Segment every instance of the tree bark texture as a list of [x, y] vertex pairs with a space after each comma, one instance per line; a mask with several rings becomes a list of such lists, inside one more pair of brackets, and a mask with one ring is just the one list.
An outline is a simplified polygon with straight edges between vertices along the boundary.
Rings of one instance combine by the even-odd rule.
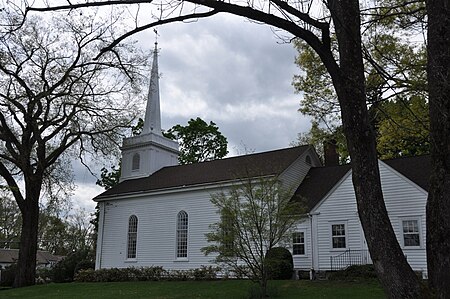
[[421, 288], [417, 277], [405, 259], [390, 222], [384, 202], [379, 171], [375, 140], [375, 136], [370, 124], [366, 102], [364, 69], [361, 42], [359, 1], [355, 0], [333, 1], [329, 1], [339, 46], [339, 59], [340, 67], [339, 74], [333, 77], [333, 81], [341, 108], [341, 114], [343, 126], [351, 159], [352, 169], [352, 178], [356, 196], [359, 215], [372, 259], [379, 278], [385, 291], [390, 298], [421, 298]]
[[429, 285], [435, 293], [437, 298], [450, 298], [450, 0], [427, 0], [428, 24], [428, 66], [427, 70], [428, 76], [430, 119], [430, 146], [432, 170], [427, 205], [427, 256], [429, 280]]
[[19, 248], [19, 255], [16, 276], [12, 287], [23, 287], [33, 285], [35, 284], [36, 266], [36, 260], [38, 232], [39, 210], [39, 200], [41, 188], [41, 179], [35, 180], [32, 179], [33, 182], [28, 181], [26, 184], [26, 199], [20, 207], [22, 216], [22, 223], [21, 236]]

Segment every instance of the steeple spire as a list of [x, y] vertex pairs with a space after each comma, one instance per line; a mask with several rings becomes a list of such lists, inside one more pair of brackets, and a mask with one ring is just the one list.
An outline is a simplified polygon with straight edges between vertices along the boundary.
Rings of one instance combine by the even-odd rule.
[[147, 102], [146, 110], [143, 129], [142, 134], [155, 133], [153, 134], [162, 135], [161, 128], [160, 100], [159, 91], [159, 85], [158, 62], [158, 51], [157, 47], [158, 43], [155, 41], [155, 48], [153, 54], [153, 59], [151, 73], [150, 83]]
[[178, 142], [167, 138], [162, 135], [161, 124], [158, 66], [158, 45], [155, 41], [155, 50], [154, 48], [149, 91], [143, 129], [141, 134], [124, 139], [121, 149], [122, 153], [121, 176], [119, 181], [146, 177], [166, 166], [177, 165], [179, 152], [178, 147]]

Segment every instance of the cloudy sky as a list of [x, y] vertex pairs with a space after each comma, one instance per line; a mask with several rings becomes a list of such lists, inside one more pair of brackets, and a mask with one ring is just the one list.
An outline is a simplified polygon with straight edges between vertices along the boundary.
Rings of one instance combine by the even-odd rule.
[[[300, 72], [294, 63], [296, 52], [291, 44], [283, 43], [269, 27], [252, 23], [242, 18], [223, 14], [207, 19], [203, 19], [193, 23], [182, 23], [166, 25], [158, 29], [159, 61], [162, 126], [165, 130], [176, 124], [186, 125], [189, 119], [199, 117], [208, 122], [213, 120], [228, 139], [229, 156], [248, 151], [258, 152], [288, 147], [296, 138], [298, 133], [309, 130], [309, 120], [298, 112], [300, 95], [295, 94], [291, 84], [293, 75]], [[103, 191], [95, 184], [95, 178], [83, 167], [75, 165], [76, 182], [78, 186], [73, 199], [74, 204], [90, 209], [96, 205], [90, 199]], [[141, 47], [149, 51], [154, 47], [155, 33], [150, 30], [136, 36]], [[142, 110], [142, 118], [146, 111]]]

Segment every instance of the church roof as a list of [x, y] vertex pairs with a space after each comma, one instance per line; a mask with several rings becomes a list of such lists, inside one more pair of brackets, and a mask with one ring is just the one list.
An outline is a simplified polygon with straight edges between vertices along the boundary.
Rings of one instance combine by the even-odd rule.
[[[309, 210], [313, 209], [344, 176], [351, 168], [351, 164], [336, 166], [327, 166], [311, 168], [303, 181], [295, 192], [295, 197], [302, 198], [308, 203]], [[424, 156], [408, 157], [386, 160], [382, 161], [428, 192], [429, 184], [429, 179], [431, 171], [430, 156], [426, 155]]]
[[308, 145], [246, 155], [222, 159], [198, 163], [165, 167], [154, 173], [148, 177], [123, 181], [116, 186], [95, 197], [94, 200], [100, 200], [122, 195], [134, 194], [166, 189], [173, 188], [179, 188], [204, 184], [223, 183], [244, 178], [275, 175], [281, 174], [287, 168], [311, 146]]

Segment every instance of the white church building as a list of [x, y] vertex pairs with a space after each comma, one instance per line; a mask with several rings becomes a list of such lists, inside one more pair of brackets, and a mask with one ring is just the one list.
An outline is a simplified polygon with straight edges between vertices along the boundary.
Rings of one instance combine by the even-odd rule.
[[[352, 264], [364, 264], [371, 263], [358, 215], [349, 165], [337, 166], [336, 157], [328, 156], [332, 162], [323, 166], [314, 148], [307, 145], [186, 165], [177, 165], [178, 143], [162, 136], [161, 125], [157, 52], [155, 47], [144, 127], [141, 135], [124, 139], [122, 149], [122, 172], [119, 184], [94, 198], [100, 208], [96, 260], [96, 269], [155, 266], [161, 266], [167, 269], [192, 269], [210, 265], [213, 257], [204, 255], [200, 249], [208, 245], [205, 235], [210, 230], [209, 225], [220, 220], [216, 208], [210, 203], [211, 195], [225, 190], [247, 178], [278, 177], [284, 185], [296, 188], [295, 196], [304, 198], [308, 205], [308, 213], [292, 234], [292, 243], [286, 246], [293, 254], [295, 270], [306, 270], [325, 271], [344, 268]], [[425, 210], [430, 169], [429, 156], [416, 157], [379, 161], [383, 192], [388, 213], [399, 243], [412, 268], [426, 276], [425, 227]]]

